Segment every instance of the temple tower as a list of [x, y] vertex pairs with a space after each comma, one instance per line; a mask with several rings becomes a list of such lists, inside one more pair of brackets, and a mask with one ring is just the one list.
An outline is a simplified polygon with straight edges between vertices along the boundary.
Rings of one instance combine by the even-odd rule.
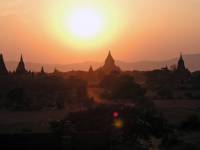
[[20, 61], [17, 67], [16, 72], [18, 74], [26, 74], [27, 72], [26, 68], [25, 67], [25, 66], [22, 55], [21, 56]]
[[45, 74], [44, 67], [42, 66], [40, 73], [41, 74]]
[[114, 71], [119, 72], [120, 70], [120, 68], [119, 67], [115, 65], [115, 61], [112, 56], [110, 50], [107, 57], [106, 56], [105, 62], [102, 68], [101, 67], [101, 71], [103, 71], [105, 73], [110, 73]]
[[107, 57], [105, 60], [104, 68], [105, 67], [115, 67], [115, 62], [112, 56], [110, 50]]
[[180, 58], [179, 58], [177, 67], [177, 71], [185, 71], [186, 69], [185, 65], [182, 54], [180, 54]]
[[3, 56], [4, 55], [0, 54], [0, 74], [3, 75], [8, 74], [8, 70], [7, 69], [4, 61]]
[[93, 74], [94, 72], [92, 67], [91, 64], [88, 72], [89, 74]]

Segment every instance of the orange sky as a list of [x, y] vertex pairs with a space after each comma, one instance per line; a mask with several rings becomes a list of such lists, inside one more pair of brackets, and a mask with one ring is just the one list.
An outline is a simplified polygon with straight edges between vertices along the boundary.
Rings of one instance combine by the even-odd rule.
[[[48, 63], [67, 63], [87, 61], [103, 61], [109, 49], [116, 59], [128, 61], [132, 62], [140, 60], [156, 60], [165, 59], [177, 56], [181, 50], [182, 53], [196, 53], [200, 52], [200, 0], [108, 0], [78, 0], [22, 0], [0, 0], [0, 51], [3, 53], [6, 60], [18, 60], [22, 52], [26, 61]], [[97, 11], [105, 18], [103, 22], [107, 25], [102, 34], [86, 41], [83, 39], [73, 38], [66, 30], [65, 19], [75, 9], [89, 7]]]

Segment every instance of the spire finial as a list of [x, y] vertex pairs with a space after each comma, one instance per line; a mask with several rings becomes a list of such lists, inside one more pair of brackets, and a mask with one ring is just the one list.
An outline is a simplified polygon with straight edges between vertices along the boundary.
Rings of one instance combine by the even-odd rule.
[[108, 57], [112, 57], [111, 51], [109, 49], [108, 56]]
[[89, 68], [89, 73], [93, 72], [93, 68], [91, 64]]
[[23, 61], [23, 55], [21, 53], [20, 61]]
[[183, 60], [183, 56], [181, 51], [180, 54], [180, 59]]
[[0, 53], [0, 74], [7, 74], [8, 72], [8, 71], [6, 67], [3, 57], [3, 55], [4, 54]]
[[45, 73], [44, 68], [42, 65], [41, 69], [41, 73], [44, 74]]
[[20, 60], [16, 70], [16, 73], [20, 74], [24, 74], [28, 72], [25, 67], [25, 62], [24, 64], [22, 53], [20, 59]]

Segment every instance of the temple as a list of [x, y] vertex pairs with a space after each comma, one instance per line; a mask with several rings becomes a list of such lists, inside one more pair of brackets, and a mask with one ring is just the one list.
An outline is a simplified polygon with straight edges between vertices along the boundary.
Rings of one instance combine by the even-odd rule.
[[27, 72], [26, 68], [25, 67], [25, 66], [22, 55], [21, 56], [20, 61], [17, 67], [16, 72], [18, 74], [26, 74]]
[[104, 67], [102, 67], [98, 69], [102, 71], [101, 72], [108, 74], [107, 73], [115, 72], [119, 72], [120, 70], [120, 69], [117, 65], [116, 67], [115, 61], [112, 56], [110, 50], [106, 59], [105, 58], [105, 62], [103, 66]]
[[182, 72], [187, 70], [185, 66], [185, 65], [182, 54], [180, 54], [180, 57], [178, 61], [177, 70], [178, 71]]
[[90, 66], [88, 73], [91, 74], [95, 73], [94, 72], [94, 71], [91, 65]]
[[182, 54], [180, 54], [180, 57], [178, 61], [177, 67], [175, 71], [176, 74], [179, 79], [180, 79], [181, 83], [182, 83], [188, 79], [190, 77], [191, 73], [185, 66], [185, 64]]
[[0, 74], [3, 75], [8, 74], [8, 70], [7, 69], [4, 62], [3, 56], [4, 55], [0, 54]]
[[41, 74], [45, 74], [44, 67], [42, 66], [40, 73]]
[[53, 73], [54, 74], [56, 75], [57, 73], [57, 75], [61, 73], [62, 72], [55, 67]]

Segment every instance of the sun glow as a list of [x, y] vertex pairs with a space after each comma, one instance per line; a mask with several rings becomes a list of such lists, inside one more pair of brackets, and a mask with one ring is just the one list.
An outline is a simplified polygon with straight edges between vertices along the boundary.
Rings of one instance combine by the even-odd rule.
[[104, 23], [103, 18], [96, 10], [89, 8], [81, 8], [74, 10], [73, 10], [67, 19], [66, 24], [69, 31], [72, 35], [73, 36], [84, 39], [87, 38], [94, 38], [98, 36], [103, 30]]
[[102, 48], [107, 47], [117, 36], [120, 27], [118, 22], [119, 16], [117, 17], [113, 7], [107, 7], [102, 3], [98, 5], [94, 4], [89, 5], [81, 4], [77, 4], [73, 2], [73, 3], [64, 6], [49, 13], [52, 22], [50, 31], [54, 39], [59, 42], [65, 47], [81, 52], [99, 50]]

